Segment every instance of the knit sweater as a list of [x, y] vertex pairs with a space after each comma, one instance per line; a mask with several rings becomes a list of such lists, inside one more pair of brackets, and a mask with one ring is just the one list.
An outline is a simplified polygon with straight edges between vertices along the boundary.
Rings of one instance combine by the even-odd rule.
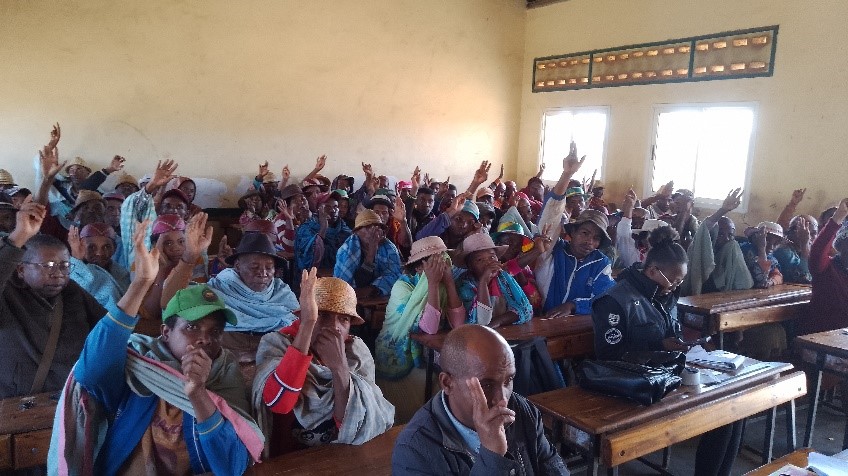
[[799, 320], [799, 335], [825, 331], [848, 326], [848, 274], [844, 262], [848, 257], [838, 256], [831, 258], [829, 254], [840, 225], [830, 218], [816, 238], [811, 247], [809, 259], [809, 266], [812, 277], [812, 294], [809, 311], [803, 319]]
[[2, 296], [0, 303], [0, 346], [3, 350], [3, 357], [0, 361], [0, 398], [30, 394], [35, 374], [48, 340], [52, 310], [58, 299], [63, 299], [63, 317], [57, 349], [44, 386], [43, 391], [58, 391], [62, 389], [72, 367], [79, 356], [87, 335], [99, 319], [106, 314], [106, 310], [88, 293], [77, 284], [70, 280], [59, 296], [49, 300], [35, 294], [17, 274], [16, 269], [24, 254], [24, 250], [13, 245], [5, 238], [0, 241], [0, 289]]

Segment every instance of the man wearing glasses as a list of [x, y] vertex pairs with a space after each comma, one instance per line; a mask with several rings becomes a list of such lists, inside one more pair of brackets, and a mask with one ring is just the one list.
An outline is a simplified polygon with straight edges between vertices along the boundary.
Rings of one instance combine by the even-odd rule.
[[64, 244], [53, 236], [37, 234], [47, 211], [45, 207], [28, 197], [17, 213], [15, 228], [8, 236], [0, 239], [0, 289], [2, 296], [0, 303], [0, 348], [4, 348], [4, 358], [0, 360], [0, 398], [61, 390], [70, 370], [81, 352], [86, 337], [97, 321], [108, 312], [89, 294], [69, 279], [71, 268], [69, 252]]

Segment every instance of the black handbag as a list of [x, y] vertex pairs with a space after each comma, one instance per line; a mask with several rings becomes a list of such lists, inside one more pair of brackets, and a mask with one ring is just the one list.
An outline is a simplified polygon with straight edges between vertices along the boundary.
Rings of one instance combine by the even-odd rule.
[[632, 363], [654, 367], [662, 367], [671, 371], [675, 375], [680, 376], [685, 368], [686, 358], [685, 353], [677, 351], [631, 351], [623, 354], [621, 360]]
[[[643, 405], [647, 406], [659, 401], [666, 395], [681, 385], [682, 380], [679, 375], [682, 371], [685, 363], [685, 354], [671, 352], [625, 353], [626, 358], [644, 363], [636, 363], [632, 361], [599, 361], [585, 360], [578, 368], [578, 381], [581, 388], [614, 396], [627, 398]], [[649, 358], [648, 354], [657, 354]], [[677, 356], [670, 354], [682, 354]]]

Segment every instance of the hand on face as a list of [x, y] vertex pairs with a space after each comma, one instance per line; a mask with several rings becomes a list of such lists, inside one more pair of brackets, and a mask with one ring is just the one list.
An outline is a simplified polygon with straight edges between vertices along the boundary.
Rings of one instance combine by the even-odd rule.
[[187, 352], [181, 357], [181, 369], [183, 374], [186, 378], [184, 385], [184, 390], [186, 395], [190, 396], [200, 391], [205, 391], [206, 383], [210, 373], [212, 360], [203, 349], [197, 348], [190, 344], [186, 348]]
[[323, 364], [335, 372], [341, 372], [348, 369], [345, 349], [344, 338], [339, 330], [333, 327], [322, 327], [314, 331], [316, 335], [312, 345], [316, 353]]
[[440, 255], [432, 255], [423, 264], [425, 276], [427, 277], [429, 283], [436, 283], [442, 280], [445, 270], [448, 268], [447, 263]]
[[477, 378], [473, 377], [463, 380], [472, 401], [472, 414], [474, 429], [479, 436], [481, 445], [489, 450], [502, 456], [506, 454], [508, 447], [505, 431], [505, 427], [515, 421], [515, 412], [507, 407], [507, 400], [503, 399], [489, 407], [486, 396]]

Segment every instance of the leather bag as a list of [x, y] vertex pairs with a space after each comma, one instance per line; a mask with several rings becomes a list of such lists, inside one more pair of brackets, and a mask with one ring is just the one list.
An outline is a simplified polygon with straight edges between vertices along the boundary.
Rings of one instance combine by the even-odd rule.
[[578, 381], [581, 388], [613, 396], [627, 398], [645, 406], [658, 402], [667, 394], [680, 386], [682, 381], [680, 375], [685, 364], [685, 355], [678, 352], [639, 352], [626, 354], [623, 357], [634, 361], [599, 361], [585, 360], [578, 368]]

